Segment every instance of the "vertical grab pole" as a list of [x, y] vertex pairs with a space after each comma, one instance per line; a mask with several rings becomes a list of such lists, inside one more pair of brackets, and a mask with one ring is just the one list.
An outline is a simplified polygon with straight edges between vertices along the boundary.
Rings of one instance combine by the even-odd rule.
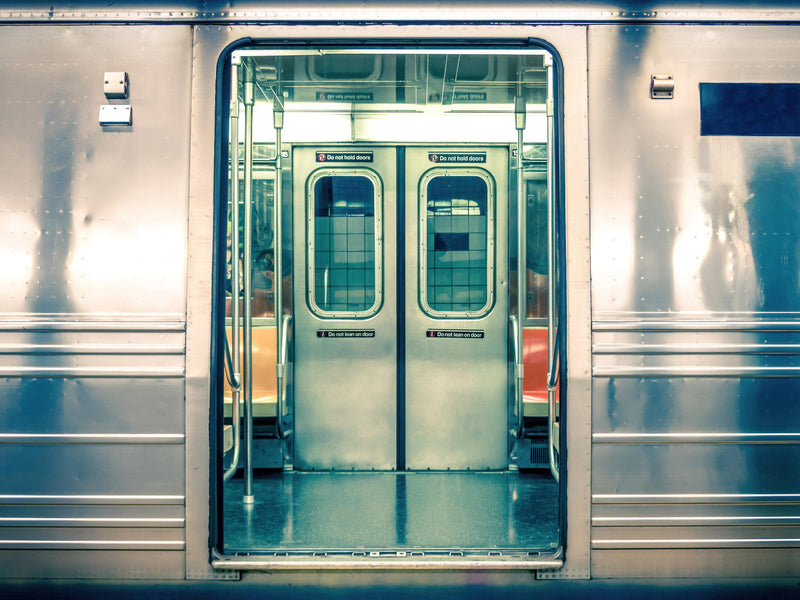
[[515, 126], [517, 130], [517, 299], [517, 310], [518, 326], [512, 330], [515, 337], [516, 360], [515, 371], [515, 385], [517, 420], [516, 436], [518, 440], [522, 439], [524, 432], [524, 416], [523, 393], [524, 367], [524, 326], [527, 309], [526, 294], [527, 290], [526, 229], [526, 207], [524, 187], [523, 152], [523, 134], [526, 127], [526, 106], [522, 87], [523, 69], [522, 60], [520, 57], [517, 90], [515, 98]]
[[276, 430], [279, 438], [284, 438], [283, 424], [282, 420], [284, 411], [283, 382], [286, 368], [283, 336], [287, 335], [285, 329], [287, 325], [283, 322], [282, 248], [282, 131], [284, 120], [284, 113], [280, 96], [276, 95], [273, 107], [273, 122], [276, 138], [275, 181], [274, 186], [274, 243], [273, 256], [274, 274], [273, 279], [276, 332], [276, 357]]
[[232, 356], [232, 425], [234, 445], [231, 463], [223, 476], [223, 481], [227, 481], [237, 471], [240, 454], [240, 392], [241, 388], [240, 369], [239, 320], [239, 283], [240, 279], [239, 260], [239, 138], [239, 93], [238, 89], [240, 57], [233, 57], [231, 67], [231, 95], [230, 118], [231, 148], [231, 203], [232, 207], [231, 246], [231, 309], [232, 313], [231, 345], [233, 349]]
[[559, 481], [559, 468], [555, 457], [554, 446], [554, 434], [559, 362], [557, 353], [560, 347], [557, 341], [556, 303], [557, 267], [555, 214], [554, 172], [554, 116], [553, 93], [553, 64], [551, 56], [545, 56], [545, 63], [547, 74], [547, 192], [548, 248], [548, 378], [547, 382], [548, 396], [548, 447], [550, 470], [555, 480]]
[[244, 285], [243, 314], [244, 319], [243, 330], [244, 357], [243, 368], [245, 443], [244, 466], [244, 488], [243, 503], [248, 504], [255, 503], [252, 488], [253, 471], [252, 460], [253, 431], [252, 392], [252, 211], [253, 143], [254, 72], [252, 64], [245, 62], [244, 67], [245, 144], [244, 171], [244, 249], [243, 253]]

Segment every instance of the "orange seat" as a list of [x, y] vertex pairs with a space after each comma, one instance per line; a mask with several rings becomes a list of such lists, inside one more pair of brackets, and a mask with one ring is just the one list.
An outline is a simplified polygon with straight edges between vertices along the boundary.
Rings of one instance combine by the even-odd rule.
[[524, 370], [523, 389], [524, 415], [529, 416], [546, 416], [548, 399], [547, 384], [548, 351], [547, 344], [547, 337], [548, 333], [546, 328], [536, 327], [538, 328], [524, 328], [523, 333], [523, 350]]
[[[277, 348], [276, 343], [276, 328], [272, 326], [252, 328], [252, 340], [253, 376], [252, 380], [253, 390], [253, 417], [274, 417], [276, 413], [277, 394], [276, 363]], [[229, 387], [224, 391], [225, 417], [231, 416], [232, 395]], [[231, 339], [231, 328], [226, 328], [229, 344]], [[240, 347], [244, 346], [240, 335]]]

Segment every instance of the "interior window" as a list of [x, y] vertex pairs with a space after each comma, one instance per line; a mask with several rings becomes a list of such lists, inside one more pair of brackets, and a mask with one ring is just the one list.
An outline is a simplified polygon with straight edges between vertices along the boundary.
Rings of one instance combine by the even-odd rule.
[[315, 241], [309, 262], [309, 284], [313, 290], [312, 298], [317, 312], [330, 316], [330, 313], [365, 313], [376, 306], [376, 238], [375, 231], [376, 183], [373, 178], [362, 175], [322, 175], [313, 180], [313, 217], [309, 221], [312, 230], [309, 237]]
[[486, 177], [477, 175], [455, 175], [445, 171], [429, 177], [425, 183], [425, 217], [424, 285], [426, 300], [421, 303], [435, 313], [476, 312], [487, 307], [490, 287], [489, 268], [489, 239], [491, 234], [489, 224], [489, 182]]

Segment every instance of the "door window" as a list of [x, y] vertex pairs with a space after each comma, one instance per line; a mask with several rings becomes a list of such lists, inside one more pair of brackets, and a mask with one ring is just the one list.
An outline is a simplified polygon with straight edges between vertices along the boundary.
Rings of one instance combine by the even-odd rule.
[[309, 244], [308, 275], [308, 295], [310, 308], [317, 316], [334, 318], [349, 317], [355, 318], [371, 316], [379, 310], [381, 297], [381, 184], [378, 176], [369, 170], [319, 170], [309, 178], [308, 235]]
[[493, 181], [487, 172], [473, 169], [432, 169], [421, 180], [420, 257], [420, 304], [431, 317], [479, 317], [486, 314], [491, 308], [493, 297], [494, 248]]

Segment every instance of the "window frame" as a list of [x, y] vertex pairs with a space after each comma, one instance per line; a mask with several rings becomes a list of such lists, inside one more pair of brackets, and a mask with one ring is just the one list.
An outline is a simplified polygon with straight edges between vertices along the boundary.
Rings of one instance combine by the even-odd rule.
[[[432, 168], [425, 172], [419, 181], [418, 194], [418, 279], [418, 302], [423, 312], [431, 318], [446, 319], [480, 319], [492, 312], [495, 302], [495, 272], [496, 252], [495, 245], [496, 183], [490, 172], [486, 169], [473, 167], [444, 166]], [[427, 207], [428, 185], [433, 179], [448, 176], [474, 176], [483, 180], [487, 187], [486, 210], [487, 223], [486, 230], [486, 302], [479, 310], [455, 311], [441, 311], [432, 307], [428, 300], [428, 269], [427, 265], [428, 253], [427, 247], [428, 223]]]
[[[374, 316], [381, 310], [383, 303], [383, 201], [383, 182], [377, 172], [371, 169], [346, 167], [338, 168], [325, 167], [311, 171], [306, 180], [306, 236], [307, 246], [306, 269], [306, 298], [309, 309], [316, 316], [322, 319], [366, 319]], [[332, 311], [323, 309], [316, 303], [316, 265], [315, 261], [316, 243], [316, 204], [315, 189], [317, 182], [326, 177], [336, 177], [338, 176], [365, 177], [372, 183], [374, 192], [373, 201], [373, 213], [375, 268], [374, 286], [375, 298], [371, 307], [360, 311]]]

